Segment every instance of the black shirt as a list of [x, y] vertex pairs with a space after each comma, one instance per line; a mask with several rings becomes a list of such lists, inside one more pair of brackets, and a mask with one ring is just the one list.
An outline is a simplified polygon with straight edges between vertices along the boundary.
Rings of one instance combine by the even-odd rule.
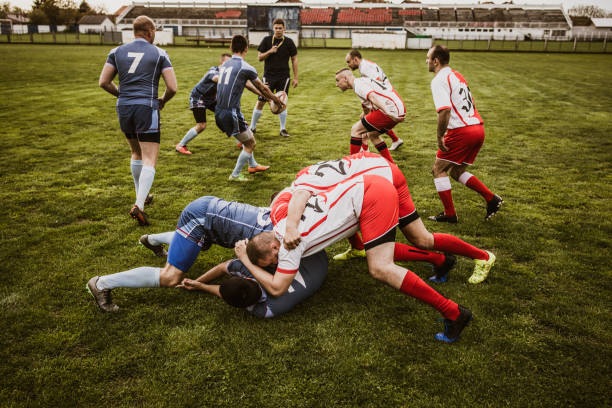
[[290, 57], [297, 55], [297, 49], [292, 39], [285, 36], [284, 39], [277, 39], [270, 35], [263, 39], [258, 48], [259, 52], [264, 53], [271, 49], [273, 45], [277, 45], [281, 44], [276, 53], [272, 53], [265, 59], [264, 68], [264, 77], [269, 77], [273, 75], [284, 75], [289, 76], [290, 74], [289, 61]]

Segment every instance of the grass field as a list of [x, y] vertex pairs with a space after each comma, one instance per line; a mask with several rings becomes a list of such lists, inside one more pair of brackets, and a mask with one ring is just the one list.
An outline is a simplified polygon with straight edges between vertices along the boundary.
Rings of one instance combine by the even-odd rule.
[[[148, 210], [153, 226], [140, 229], [127, 215], [135, 196], [129, 170], [129, 152], [115, 118], [114, 99], [96, 86], [109, 46], [70, 46], [0, 45], [2, 146], [0, 153], [0, 325], [0, 406], [69, 406], [413, 407], [597, 407], [610, 406], [612, 347], [611, 221], [612, 95], [610, 88], [611, 55], [455, 53], [450, 64], [466, 76], [486, 127], [487, 139], [472, 171], [505, 199], [505, 207], [491, 222], [483, 222], [484, 203], [477, 194], [455, 183], [453, 191], [460, 221], [457, 225], [427, 225], [431, 231], [451, 233], [496, 253], [498, 260], [487, 282], [477, 286], [467, 284], [473, 262], [461, 258], [448, 283], [434, 287], [474, 311], [475, 319], [455, 345], [439, 344], [432, 337], [440, 327], [436, 311], [370, 278], [364, 261], [330, 262], [329, 276], [319, 292], [286, 315], [264, 322], [206, 295], [161, 289], [115, 290], [114, 298], [122, 310], [113, 316], [98, 312], [84, 286], [90, 276], [163, 263], [135, 243], [142, 233], [172, 230], [184, 205], [204, 194], [265, 206], [270, 193], [290, 183], [294, 174], [306, 164], [347, 155], [350, 129], [360, 112], [356, 95], [334, 89], [333, 73], [343, 65], [344, 50], [306, 50], [299, 53], [300, 85], [290, 93], [288, 129], [292, 138], [279, 138], [277, 119], [266, 111], [258, 126], [256, 160], [273, 168], [246, 184], [228, 184], [226, 180], [238, 154], [235, 144], [212, 125], [189, 145], [195, 155], [187, 157], [175, 154], [173, 147], [194, 123], [186, 102], [191, 88], [217, 59], [220, 49], [169, 49], [179, 83], [179, 94], [162, 110], [163, 137], [153, 192], [157, 199]], [[407, 143], [393, 155], [406, 176], [419, 212], [425, 217], [441, 210], [430, 173], [435, 151], [435, 118], [424, 52], [369, 51], [364, 55], [383, 67], [409, 108], [406, 122], [395, 129]], [[192, 278], [233, 254], [229, 249], [214, 248], [201, 255], [189, 274]], [[425, 264], [405, 264], [423, 278], [432, 274]], [[242, 108], [249, 119], [255, 97], [245, 93]], [[247, 58], [259, 71], [264, 68], [252, 51]], [[327, 249], [330, 256], [346, 248], [344, 242]]]

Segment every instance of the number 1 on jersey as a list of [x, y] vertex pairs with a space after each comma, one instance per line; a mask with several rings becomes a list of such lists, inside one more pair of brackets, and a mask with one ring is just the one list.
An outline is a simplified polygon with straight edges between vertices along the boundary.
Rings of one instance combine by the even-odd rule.
[[[219, 79], [219, 83], [224, 83], [224, 85], [228, 85], [229, 83], [231, 73], [233, 69], [233, 67], [228, 67], [230, 68], [221, 68], [220, 70]], [[225, 79], [223, 82], [223, 77], [225, 74]]]
[[127, 58], [134, 58], [134, 60], [131, 65], [128, 71], [128, 73], [135, 73], [136, 69], [145, 53], [142, 53], [128, 52], [127, 56], [129, 57]]

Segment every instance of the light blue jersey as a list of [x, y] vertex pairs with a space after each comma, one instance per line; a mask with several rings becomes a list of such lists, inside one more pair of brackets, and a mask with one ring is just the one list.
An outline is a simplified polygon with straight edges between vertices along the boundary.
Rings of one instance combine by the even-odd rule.
[[138, 38], [132, 42], [120, 46], [110, 51], [106, 63], [112, 66], [117, 70], [119, 77], [119, 95], [116, 106], [129, 105], [145, 105], [158, 110], [158, 86], [161, 73], [167, 69], [172, 69], [172, 65], [166, 52], [143, 39]]
[[241, 57], [235, 55], [223, 64], [219, 72], [219, 78], [217, 86], [217, 107], [223, 109], [235, 109], [240, 110], [240, 100], [247, 80], [255, 80], [258, 76], [257, 71], [251, 65], [244, 61]]

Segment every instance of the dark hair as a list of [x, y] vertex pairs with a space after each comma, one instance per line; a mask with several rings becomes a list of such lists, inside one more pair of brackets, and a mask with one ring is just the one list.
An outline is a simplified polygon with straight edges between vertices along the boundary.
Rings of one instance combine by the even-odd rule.
[[222, 299], [227, 303], [232, 306], [240, 308], [244, 308], [253, 305], [261, 298], [262, 292], [260, 286], [253, 280], [234, 276], [222, 282], [219, 289]]
[[441, 65], [445, 65], [449, 64], [450, 58], [450, 54], [449, 50], [446, 46], [440, 45], [438, 44], [433, 47], [433, 52], [431, 56], [431, 60], [435, 59], [433, 58], [438, 58], [439, 61]]
[[352, 59], [356, 57], [359, 57], [357, 58], [362, 59], [362, 56], [360, 52], [356, 49], [352, 49], [349, 53], [350, 58]]
[[277, 18], [273, 21], [273, 25], [275, 25], [279, 24], [283, 26], [284, 27], [285, 27], [285, 23], [283, 19], [281, 18]]
[[233, 53], [240, 53], [244, 52], [247, 48], [248, 47], [248, 43], [245, 37], [241, 35], [235, 35], [232, 39], [231, 45], [231, 49]]
[[133, 30], [135, 33], [142, 32], [147, 32], [151, 30], [155, 30], [155, 24], [153, 20], [147, 16], [143, 15], [136, 17], [133, 23]]
[[227, 53], [223, 53], [222, 55], [221, 53], [221, 58], [226, 57], [231, 58], [232, 56], [231, 54]]

